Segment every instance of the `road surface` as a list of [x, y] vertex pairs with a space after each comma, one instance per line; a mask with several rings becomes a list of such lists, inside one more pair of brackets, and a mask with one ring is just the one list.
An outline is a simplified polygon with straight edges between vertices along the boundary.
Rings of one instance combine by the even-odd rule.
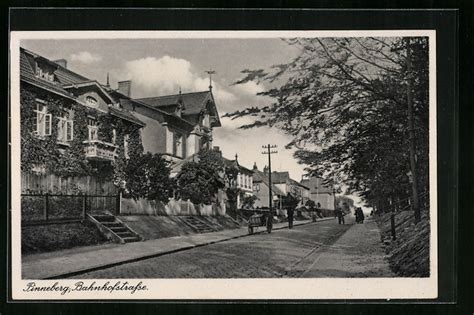
[[335, 220], [329, 220], [298, 226], [291, 230], [286, 229], [276, 230], [269, 234], [265, 233], [253, 235], [170, 254], [82, 274], [72, 277], [85, 279], [126, 278], [246, 278], [303, 277], [308, 273], [315, 277], [313, 270], [320, 255], [342, 236], [351, 226], [351, 224], [338, 225]]

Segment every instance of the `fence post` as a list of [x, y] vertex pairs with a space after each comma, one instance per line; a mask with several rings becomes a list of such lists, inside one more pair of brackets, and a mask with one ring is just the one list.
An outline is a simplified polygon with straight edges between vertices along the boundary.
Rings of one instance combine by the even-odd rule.
[[391, 216], [391, 231], [392, 239], [395, 240], [396, 240], [396, 236], [395, 223], [395, 215], [392, 211]]
[[118, 215], [121, 213], [121, 193], [120, 190], [116, 197], [116, 201], [115, 214]]
[[49, 213], [49, 195], [47, 192], [45, 195], [44, 206], [44, 210], [43, 208], [44, 212], [43, 214], [44, 216], [44, 220], [47, 221], [48, 221]]
[[86, 219], [86, 215], [87, 201], [87, 194], [85, 194], [83, 195], [82, 212], [82, 217], [84, 221]]

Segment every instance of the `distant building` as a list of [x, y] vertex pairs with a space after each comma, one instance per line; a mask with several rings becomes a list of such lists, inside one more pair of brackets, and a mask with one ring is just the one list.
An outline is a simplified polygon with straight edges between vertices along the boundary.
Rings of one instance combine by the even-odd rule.
[[[288, 199], [291, 197], [299, 200], [298, 207], [303, 206], [310, 197], [310, 189], [305, 185], [296, 181], [289, 176], [289, 172], [272, 172], [272, 183], [280, 189]], [[285, 208], [286, 205], [285, 198], [281, 198], [278, 207], [280, 209]]]
[[[270, 187], [268, 179], [268, 171], [266, 172], [259, 171], [255, 163], [252, 170], [253, 172], [253, 192], [257, 199], [255, 203], [255, 208], [260, 208], [269, 209], [269, 197]], [[272, 188], [272, 192], [273, 208], [276, 209], [280, 206], [280, 201], [285, 195], [285, 193], [273, 183]]]
[[[290, 178], [290, 177], [288, 172], [272, 172], [272, 190], [273, 208], [277, 210], [277, 214], [282, 215], [286, 213], [285, 209], [292, 205], [295, 199], [299, 201], [297, 207], [303, 206], [306, 201], [309, 200], [310, 194], [309, 188], [302, 184]], [[258, 170], [257, 166], [255, 164], [253, 168], [254, 193], [258, 198], [256, 205], [257, 207], [268, 208], [269, 198], [269, 180], [268, 167], [265, 165], [263, 172]]]
[[239, 164], [238, 159], [236, 155], [234, 160], [230, 160], [226, 158], [222, 158], [227, 168], [234, 168], [236, 171], [236, 175], [235, 179], [231, 179], [227, 184], [230, 188], [236, 188], [238, 192], [237, 195], [236, 205], [237, 209], [241, 209], [244, 205], [243, 202], [245, 197], [250, 197], [254, 195], [253, 190], [253, 171]]
[[306, 186], [310, 188], [310, 196], [309, 198], [317, 204], [319, 203], [322, 210], [323, 209], [330, 210], [334, 210], [334, 197], [335, 199], [333, 188], [326, 184], [325, 185], [322, 178], [314, 177], [309, 177], [301, 180], [301, 183]]

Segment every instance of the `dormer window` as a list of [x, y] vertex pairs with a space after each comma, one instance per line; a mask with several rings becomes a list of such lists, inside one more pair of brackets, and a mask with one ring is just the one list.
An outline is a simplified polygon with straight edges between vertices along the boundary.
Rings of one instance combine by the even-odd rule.
[[47, 71], [43, 69], [37, 64], [36, 65], [36, 75], [38, 78], [52, 82], [54, 82], [54, 74]]
[[97, 105], [97, 101], [94, 97], [90, 96], [87, 96], [86, 99], [86, 105], [87, 105], [91, 107], [96, 107]]

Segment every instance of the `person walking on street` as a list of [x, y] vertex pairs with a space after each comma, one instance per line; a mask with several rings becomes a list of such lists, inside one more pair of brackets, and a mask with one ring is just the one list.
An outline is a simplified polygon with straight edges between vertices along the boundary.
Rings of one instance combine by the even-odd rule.
[[364, 220], [364, 214], [361, 208], [359, 206], [356, 210], [356, 222], [360, 224], [362, 224]]
[[294, 209], [291, 207], [287, 209], [288, 226], [290, 230], [291, 229], [293, 228], [293, 223]]
[[344, 219], [344, 215], [341, 209], [342, 208], [337, 208], [335, 211], [335, 215], [338, 219], [338, 224], [345, 224]]

